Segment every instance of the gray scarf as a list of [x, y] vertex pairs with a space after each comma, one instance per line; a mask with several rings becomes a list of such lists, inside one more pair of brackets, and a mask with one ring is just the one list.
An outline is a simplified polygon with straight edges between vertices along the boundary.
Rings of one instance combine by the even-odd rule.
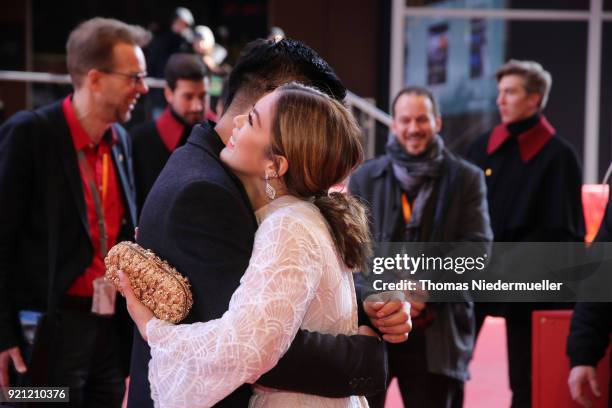
[[392, 166], [394, 175], [400, 186], [408, 195], [412, 197], [416, 196], [412, 206], [411, 217], [405, 228], [405, 241], [412, 241], [418, 240], [418, 235], [422, 221], [423, 213], [426, 205], [433, 191], [436, 180], [440, 177], [441, 167], [443, 160], [443, 156], [444, 144], [440, 136], [436, 135], [425, 151], [420, 156], [413, 156], [407, 153], [403, 147], [399, 143], [395, 137], [390, 140], [386, 147], [386, 151], [392, 161]]

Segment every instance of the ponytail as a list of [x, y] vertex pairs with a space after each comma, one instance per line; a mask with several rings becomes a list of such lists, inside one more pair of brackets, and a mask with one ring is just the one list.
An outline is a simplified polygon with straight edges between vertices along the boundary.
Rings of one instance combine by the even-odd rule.
[[340, 103], [315, 90], [296, 83], [280, 86], [272, 123], [271, 154], [286, 157], [289, 167], [282, 180], [288, 193], [305, 200], [315, 195], [314, 203], [328, 223], [333, 240], [339, 255], [348, 268], [355, 270], [363, 267], [370, 253], [370, 237], [366, 209], [359, 200], [341, 193], [326, 194], [330, 188], [345, 179], [363, 161], [363, 150], [361, 142], [361, 131], [355, 119], [349, 110]]
[[335, 192], [328, 195], [315, 197], [314, 203], [318, 208], [326, 220], [330, 227], [332, 236], [335, 244], [344, 262], [350, 269], [355, 270], [365, 265], [366, 260], [371, 255], [369, 226], [368, 225], [366, 208], [357, 198], [340, 193]]

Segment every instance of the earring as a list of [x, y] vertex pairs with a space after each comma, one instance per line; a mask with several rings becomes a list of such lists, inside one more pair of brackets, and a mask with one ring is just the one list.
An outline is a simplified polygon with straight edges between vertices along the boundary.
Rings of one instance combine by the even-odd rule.
[[269, 178], [270, 178], [266, 172], [265, 179], [265, 191], [266, 195], [270, 201], [274, 200], [276, 196], [276, 191], [269, 182]]

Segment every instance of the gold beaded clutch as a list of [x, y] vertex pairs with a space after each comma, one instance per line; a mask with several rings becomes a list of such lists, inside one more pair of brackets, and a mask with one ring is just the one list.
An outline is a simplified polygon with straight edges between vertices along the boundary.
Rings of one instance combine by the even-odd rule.
[[156, 256], [152, 251], [144, 249], [136, 243], [125, 241], [119, 243], [110, 249], [105, 259], [106, 271], [106, 279], [113, 283], [117, 289], [120, 289], [118, 271], [122, 270], [129, 278], [135, 294], [154, 314], [158, 318], [173, 323], [178, 323], [186, 317], [193, 304], [189, 281], [165, 261]]

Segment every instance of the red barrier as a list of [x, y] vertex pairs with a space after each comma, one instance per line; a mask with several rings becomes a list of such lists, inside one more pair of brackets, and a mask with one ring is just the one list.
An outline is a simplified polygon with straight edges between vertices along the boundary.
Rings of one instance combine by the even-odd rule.
[[[569, 372], [569, 361], [565, 352], [572, 311], [535, 311], [532, 316], [533, 337], [532, 346], [532, 408], [578, 408], [581, 406], [572, 401], [567, 383]], [[610, 347], [608, 352], [597, 368], [598, 381], [603, 395], [598, 399], [593, 396], [591, 392], [587, 390], [589, 397], [594, 403], [593, 408], [607, 408], [608, 395]]]

